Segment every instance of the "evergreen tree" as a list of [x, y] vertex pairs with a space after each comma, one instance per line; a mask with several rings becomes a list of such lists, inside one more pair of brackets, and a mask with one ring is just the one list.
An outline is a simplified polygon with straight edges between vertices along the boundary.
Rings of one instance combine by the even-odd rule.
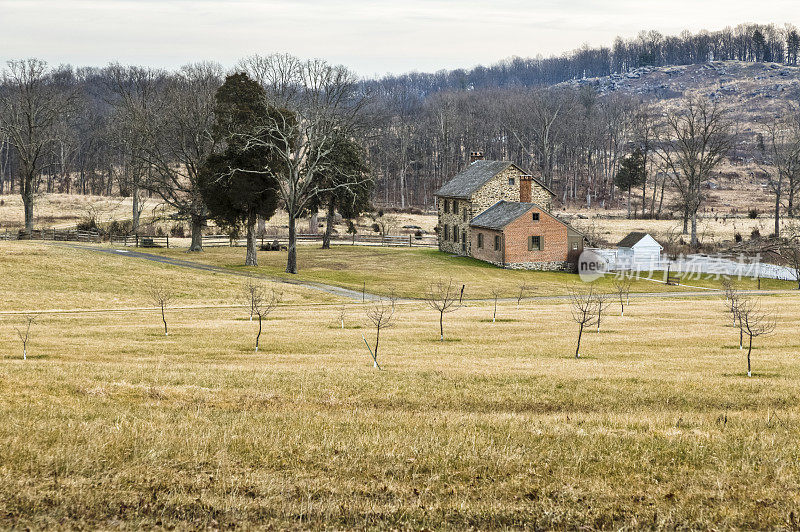
[[767, 46], [766, 39], [763, 33], [758, 29], [756, 29], [753, 34], [752, 38], [755, 57], [755, 61], [764, 61], [766, 58]]
[[622, 160], [618, 171], [615, 177], [614, 182], [619, 189], [628, 193], [627, 215], [629, 219], [631, 215], [631, 190], [638, 186], [642, 186], [645, 181], [645, 158], [643, 153], [640, 148], [635, 148], [633, 152]]
[[246, 229], [247, 245], [245, 265], [257, 266], [255, 227], [258, 215], [268, 219], [274, 214], [278, 204], [278, 198], [275, 179], [265, 168], [276, 167], [275, 155], [262, 145], [253, 147], [242, 140], [252, 134], [259, 119], [281, 111], [266, 106], [263, 88], [244, 73], [236, 73], [228, 76], [216, 93], [214, 135], [221, 148], [206, 159], [200, 173], [200, 190], [212, 219], [219, 225], [236, 233], [243, 225]]

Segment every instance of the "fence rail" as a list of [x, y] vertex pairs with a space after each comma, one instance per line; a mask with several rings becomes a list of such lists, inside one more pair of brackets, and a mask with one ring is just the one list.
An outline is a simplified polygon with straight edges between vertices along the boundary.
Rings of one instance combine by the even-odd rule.
[[126, 247], [142, 247], [146, 248], [163, 247], [170, 248], [169, 236], [143, 235], [111, 235], [109, 239], [111, 244]]
[[[434, 235], [425, 235], [419, 236], [411, 235], [356, 235], [348, 237], [336, 235], [331, 238], [331, 245], [362, 245], [404, 247], [438, 247], [438, 238]], [[246, 246], [246, 238], [240, 238], [234, 239], [226, 235], [203, 235], [203, 247], [239, 247]], [[258, 238], [258, 242], [262, 248], [276, 242], [280, 246], [287, 246], [289, 237], [285, 235], [266, 235]], [[296, 237], [298, 242], [323, 242], [323, 235], [299, 233]]]
[[7, 230], [3, 233], [0, 233], [0, 240], [40, 240], [63, 241], [94, 242], [102, 242], [102, 235], [97, 231], [91, 231], [79, 230], [74, 228], [64, 229], [50, 228], [48, 229], [35, 229], [31, 231], [22, 230], [11, 232]]

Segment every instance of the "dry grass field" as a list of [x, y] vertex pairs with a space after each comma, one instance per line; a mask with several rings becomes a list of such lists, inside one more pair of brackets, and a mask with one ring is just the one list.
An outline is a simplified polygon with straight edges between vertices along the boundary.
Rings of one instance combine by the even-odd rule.
[[[382, 335], [379, 359], [385, 370], [374, 369], [360, 335], [372, 336], [360, 302], [337, 302], [301, 287], [285, 287], [287, 298], [266, 323], [261, 352], [253, 353], [255, 327], [244, 308], [221, 307], [235, 302], [240, 278], [31, 242], [0, 242], [0, 397], [0, 528], [92, 528], [457, 529], [689, 529], [773, 529], [797, 527], [800, 511], [800, 343], [798, 339], [800, 296], [790, 293], [765, 297], [762, 305], [777, 312], [776, 334], [756, 340], [753, 378], [745, 377], [745, 360], [719, 297], [633, 300], [623, 319], [612, 306], [601, 330], [585, 334], [582, 360], [572, 358], [576, 331], [566, 302], [558, 300], [500, 304], [497, 323], [491, 323], [491, 304], [474, 300], [445, 318], [445, 343], [437, 340], [437, 316], [418, 301], [398, 304], [396, 324]], [[211, 307], [167, 310], [172, 332], [164, 338], [157, 311], [150, 309], [141, 289], [151, 279], [172, 284], [181, 293], [180, 304]], [[83, 309], [83, 313], [44, 312], [33, 324], [26, 362], [14, 329], [23, 319], [14, 310]], [[500, 283], [512, 271], [490, 270]], [[345, 329], [339, 326], [340, 303], [345, 303]], [[116, 307], [120, 312], [86, 310]]]
[[[41, 194], [36, 197], [34, 207], [34, 222], [36, 228], [57, 228], [72, 227], [86, 219], [95, 218], [98, 223], [106, 223], [116, 220], [120, 221], [131, 219], [132, 202], [130, 198], [124, 198], [116, 196], [98, 196], [70, 194]], [[1, 203], [0, 208], [0, 231], [9, 230], [18, 230], [24, 226], [24, 209], [20, 194], [8, 194], [0, 196]], [[145, 218], [150, 214], [157, 202], [151, 200], [146, 205], [142, 214]]]

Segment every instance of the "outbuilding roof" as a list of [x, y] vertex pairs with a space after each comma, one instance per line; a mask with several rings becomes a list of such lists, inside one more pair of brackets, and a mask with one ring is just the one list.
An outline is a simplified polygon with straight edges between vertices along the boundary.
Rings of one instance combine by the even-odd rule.
[[[470, 199], [471, 195], [492, 178], [509, 167], [516, 166], [513, 162], [505, 161], [479, 160], [472, 163], [442, 186], [435, 194], [439, 196], [463, 199]], [[534, 179], [537, 184], [553, 195], [556, 195], [538, 180]]]
[[632, 247], [648, 235], [647, 233], [643, 232], [631, 232], [626, 236], [618, 243], [618, 247], [623, 247], [628, 248]]

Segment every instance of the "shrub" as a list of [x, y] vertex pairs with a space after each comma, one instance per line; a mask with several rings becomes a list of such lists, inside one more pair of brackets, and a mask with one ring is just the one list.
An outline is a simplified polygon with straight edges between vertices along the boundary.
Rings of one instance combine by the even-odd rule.
[[742, 236], [740, 232], [736, 232], [734, 236], [734, 241], [737, 243], [741, 243], [742, 241]]
[[752, 239], [750, 240], [756, 240], [760, 239], [761, 235], [760, 236], [760, 231], [758, 228], [754, 228], [751, 232], [750, 238]]
[[76, 226], [78, 230], [83, 231], [99, 231], [95, 218], [91, 217], [92, 218], [85, 218], [78, 222]]
[[164, 236], [165, 233], [164, 232], [163, 228], [160, 226], [156, 227], [155, 236]]
[[748, 212], [748, 217], [751, 219], [757, 219], [759, 214], [758, 210], [755, 208], [750, 208]]
[[182, 238], [185, 237], [185, 229], [183, 224], [174, 224], [170, 229], [170, 235], [174, 237]]
[[373, 223], [372, 226], [372, 230], [377, 233], [379, 233], [381, 232], [381, 228], [379, 224], [377, 223]]

